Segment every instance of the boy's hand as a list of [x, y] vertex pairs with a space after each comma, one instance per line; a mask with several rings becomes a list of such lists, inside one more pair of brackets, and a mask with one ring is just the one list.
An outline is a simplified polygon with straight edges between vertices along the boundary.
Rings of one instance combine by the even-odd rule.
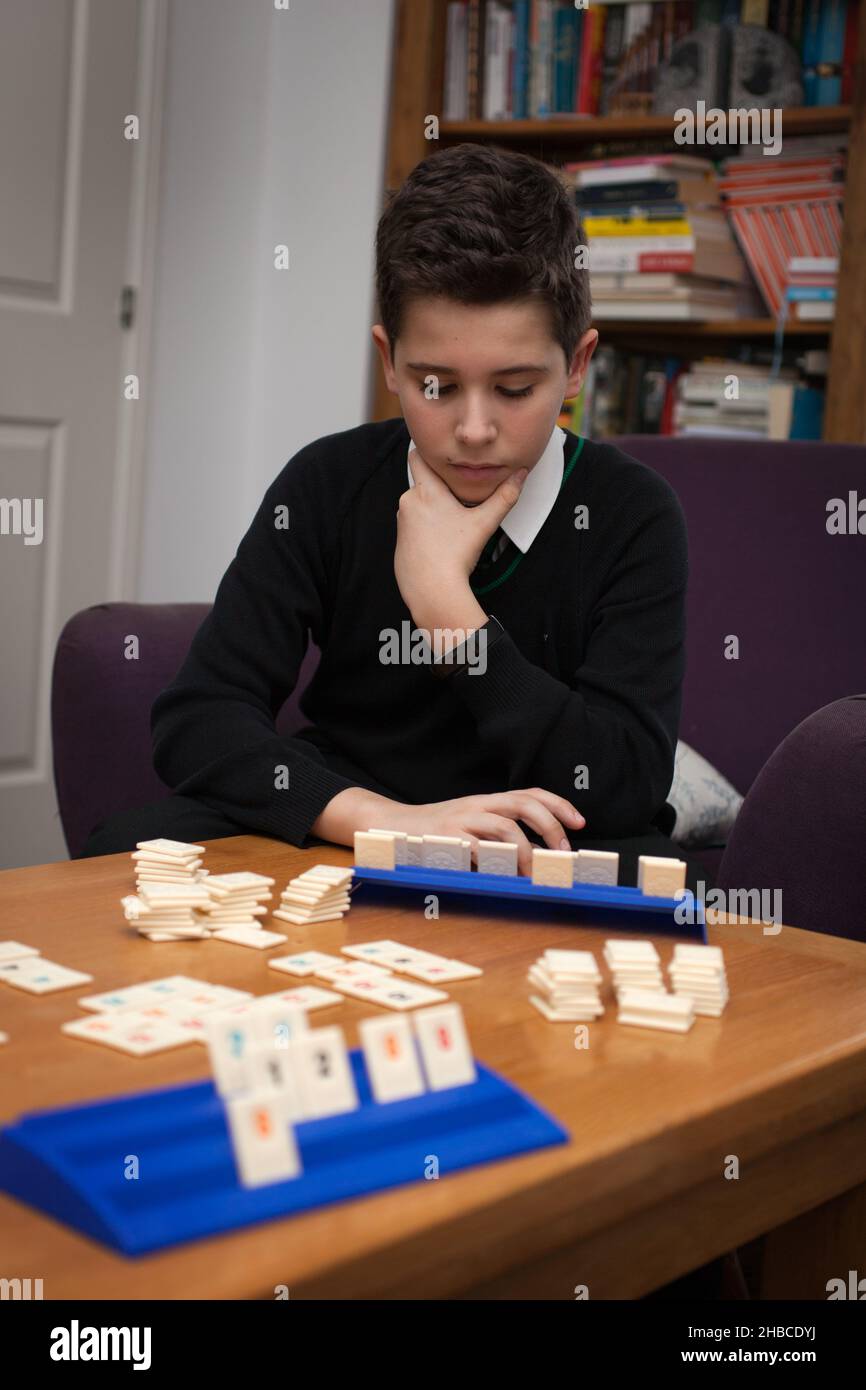
[[566, 799], [539, 787], [497, 793], [484, 794], [416, 806], [402, 804], [396, 814], [392, 810], [386, 827], [414, 834], [435, 834], [457, 836], [471, 841], [473, 862], [477, 863], [477, 843], [479, 839], [511, 842], [518, 846], [518, 872], [530, 877], [532, 865], [532, 845], [517, 823], [522, 821], [538, 834], [550, 849], [570, 849], [564, 826], [574, 831], [584, 828], [585, 818]]
[[401, 495], [397, 517], [398, 537], [395, 552], [395, 575], [403, 599], [416, 621], [426, 626], [423, 617], [439, 610], [444, 600], [472, 595], [468, 583], [484, 545], [516, 502], [528, 470], [521, 470], [503, 480], [489, 498], [475, 507], [464, 507], [415, 449], [410, 452], [409, 460], [415, 485]]

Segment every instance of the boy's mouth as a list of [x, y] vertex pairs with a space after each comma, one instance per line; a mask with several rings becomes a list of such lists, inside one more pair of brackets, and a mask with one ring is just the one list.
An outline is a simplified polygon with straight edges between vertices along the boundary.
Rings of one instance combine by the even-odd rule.
[[469, 480], [484, 481], [498, 476], [507, 470], [504, 465], [480, 465], [460, 463], [453, 463], [449, 465], [461, 478]]

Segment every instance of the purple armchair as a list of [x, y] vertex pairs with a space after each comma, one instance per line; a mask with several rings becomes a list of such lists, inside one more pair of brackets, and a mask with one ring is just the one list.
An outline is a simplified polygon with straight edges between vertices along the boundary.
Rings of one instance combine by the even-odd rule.
[[[827, 500], [866, 490], [866, 449], [856, 446], [628, 437], [616, 442], [667, 478], [681, 498], [690, 535], [690, 582], [687, 613], [687, 665], [680, 735], [746, 794], [772, 753], [803, 720], [831, 702], [866, 691], [866, 606], [860, 601], [866, 576], [866, 537], [826, 533]], [[62, 823], [71, 855], [80, 852], [91, 828], [107, 815], [170, 795], [151, 767], [149, 720], [151, 702], [177, 673], [206, 605], [99, 605], [74, 616], [60, 636], [55, 660], [52, 705], [56, 786]], [[288, 733], [304, 722], [297, 702], [318, 661], [318, 650], [309, 648], [297, 688], [280, 713], [277, 727]], [[732, 851], [743, 842], [739, 832], [732, 840], [724, 868], [732, 885], [760, 887], [752, 859], [747, 865], [753, 881], [734, 884], [740, 870]], [[814, 796], [834, 802], [836, 774], [814, 767]], [[139, 637], [139, 660], [124, 658], [124, 637], [134, 633]], [[731, 634], [739, 639], [739, 659], [725, 659], [724, 643]], [[776, 778], [771, 794], [784, 801], [787, 794]], [[795, 896], [785, 893], [787, 921], [798, 924], [788, 908]], [[744, 826], [753, 817], [748, 801], [742, 813]], [[836, 737], [851, 725], [835, 721]], [[701, 855], [715, 868], [719, 856]]]
[[[687, 607], [687, 665], [680, 735], [747, 795], [725, 851], [699, 851], [721, 890], [781, 890], [783, 920], [790, 925], [866, 940], [862, 906], [866, 892], [866, 857], [862, 852], [866, 820], [866, 608], [860, 597], [866, 589], [866, 536], [827, 533], [828, 500], [866, 492], [866, 448], [858, 446], [627, 437], [619, 445], [666, 477], [679, 495], [689, 525], [690, 579]], [[739, 659], [725, 660], [723, 645], [731, 634], [739, 639]]]
[[[172, 794], [152, 768], [150, 710], [157, 695], [173, 680], [185, 658], [194, 635], [210, 608], [204, 604], [154, 604], [113, 603], [94, 606], [75, 615], [62, 629], [55, 656], [52, 685], [52, 724], [55, 783], [62, 826], [71, 858], [80, 854], [93, 827], [108, 815], [155, 801]], [[319, 649], [310, 644], [302, 665], [298, 684], [278, 715], [277, 726], [282, 734], [290, 734], [305, 722], [298, 704], [318, 662]], [[131, 634], [138, 638], [138, 659], [126, 659], [125, 644]]]

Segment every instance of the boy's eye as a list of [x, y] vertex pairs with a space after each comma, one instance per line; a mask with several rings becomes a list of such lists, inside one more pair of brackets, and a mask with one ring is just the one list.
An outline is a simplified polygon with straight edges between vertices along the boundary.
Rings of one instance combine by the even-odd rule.
[[[509, 399], [525, 398], [531, 395], [534, 387], [530, 385], [523, 388], [515, 390], [510, 390], [504, 387], [496, 387], [503, 396]], [[452, 384], [444, 386], [440, 386], [438, 394], [439, 398], [450, 393], [457, 388]], [[422, 393], [426, 393], [426, 385], [422, 384], [419, 387]], [[435, 399], [435, 397], [430, 397], [430, 399]]]

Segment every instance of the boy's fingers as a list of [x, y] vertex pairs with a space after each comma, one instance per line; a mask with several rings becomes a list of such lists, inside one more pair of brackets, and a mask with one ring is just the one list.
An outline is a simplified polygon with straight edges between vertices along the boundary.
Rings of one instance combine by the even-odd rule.
[[450, 491], [442, 480], [435, 472], [421, 457], [416, 448], [409, 452], [408, 460], [410, 469], [416, 485], [422, 483], [433, 488], [441, 488], [450, 495]]
[[581, 828], [586, 825], [585, 818], [579, 810], [565, 798], [541, 788], [519, 789], [526, 794], [541, 800], [564, 823], [570, 824], [574, 823], [575, 828]]
[[559, 850], [571, 848], [563, 825], [542, 800], [529, 791], [512, 791], [507, 793], [494, 793], [490, 799], [484, 799], [483, 809], [525, 823], [541, 836], [549, 848]]
[[558, 819], [542, 801], [525, 793], [511, 793], [502, 808], [511, 815], [527, 824], [541, 836], [549, 849], [559, 850], [570, 847], [564, 827]]
[[474, 519], [483, 519], [485, 526], [489, 526], [489, 534], [492, 535], [519, 498], [522, 488], [518, 473], [505, 478], [486, 500], [473, 510]]
[[472, 819], [479, 839], [497, 840], [516, 844], [518, 849], [518, 870], [525, 875], [531, 875], [531, 853], [532, 847], [528, 839], [515, 821], [491, 812]]

